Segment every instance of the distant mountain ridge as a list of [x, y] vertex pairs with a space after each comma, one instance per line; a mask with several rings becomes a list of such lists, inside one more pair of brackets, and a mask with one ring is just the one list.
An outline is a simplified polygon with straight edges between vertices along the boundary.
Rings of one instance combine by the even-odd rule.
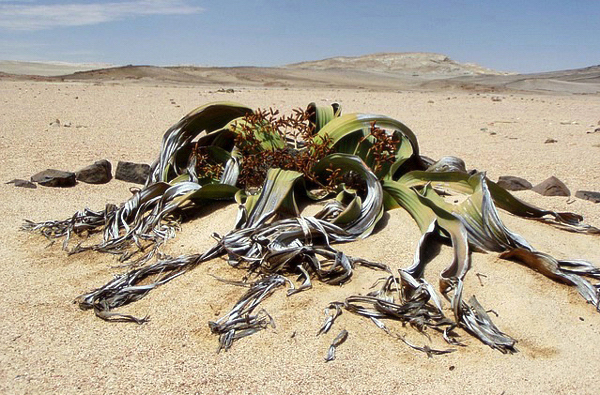
[[342, 56], [313, 61], [309, 61], [291, 64], [284, 67], [291, 68], [324, 70], [335, 69], [356, 70], [406, 74], [434, 74], [450, 76], [471, 75], [505, 75], [510, 73], [501, 72], [470, 63], [459, 63], [442, 54], [418, 52], [407, 52], [405, 53], [378, 53], [353, 57]]
[[114, 66], [107, 63], [72, 63], [55, 61], [57, 62], [33, 62], [5, 60], [0, 60], [0, 72], [11, 74], [22, 75], [49, 76], [55, 76], [73, 73], [80, 71], [85, 71]]
[[[266, 67], [268, 69], [331, 70], [340, 70], [385, 73], [407, 75], [411, 76], [415, 74], [421, 76], [435, 75], [437, 77], [446, 77], [476, 75], [505, 75], [510, 74], [497, 71], [470, 63], [459, 63], [442, 54], [421, 52], [407, 52], [403, 53], [377, 53], [355, 57], [347, 56], [334, 57], [325, 59], [291, 64], [281, 67]], [[0, 60], [0, 72], [21, 75], [56, 76], [108, 68], [118, 68], [118, 66], [102, 63], [35, 62], [5, 61]], [[175, 66], [160, 67], [171, 69], [185, 68], [208, 69], [212, 68], [226, 69], [229, 67], [190, 66], [181, 65]]]
[[353, 57], [339, 57], [292, 64], [280, 67], [219, 67], [173, 66], [166, 67], [133, 65], [101, 68], [90, 68], [86, 65], [78, 65], [74, 68], [67, 64], [8, 62], [0, 60], [0, 79], [8, 80], [69, 81], [85, 81], [97, 83], [139, 83], [229, 87], [297, 88], [395, 90], [439, 91], [444, 90], [462, 90], [482, 92], [498, 92], [502, 91], [600, 95], [600, 66], [592, 66], [584, 68], [531, 74], [516, 74], [499, 72], [476, 65], [459, 63], [442, 54], [412, 52], [414, 53], [382, 53]]

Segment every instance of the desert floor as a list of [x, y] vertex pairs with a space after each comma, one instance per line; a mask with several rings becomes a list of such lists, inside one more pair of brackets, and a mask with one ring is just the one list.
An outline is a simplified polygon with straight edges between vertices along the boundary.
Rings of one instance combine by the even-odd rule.
[[[545, 393], [597, 393], [600, 346], [600, 315], [578, 295], [577, 290], [554, 282], [518, 264], [501, 260], [494, 254], [474, 254], [472, 271], [467, 278], [465, 296], [476, 294], [483, 306], [498, 312], [497, 327], [518, 340], [518, 354], [504, 355], [460, 331], [466, 346], [453, 353], [432, 358], [411, 349], [358, 316], [345, 312], [327, 335], [316, 337], [327, 304], [367, 290], [383, 273], [359, 267], [351, 282], [339, 288], [316, 283], [314, 289], [287, 298], [281, 290], [263, 303], [278, 326], [235, 343], [228, 352], [216, 353], [217, 339], [206, 324], [224, 314], [245, 290], [216, 280], [212, 275], [238, 279], [244, 274], [220, 260], [212, 261], [152, 292], [148, 297], [121, 310], [137, 315], [150, 315], [151, 321], [143, 325], [105, 323], [72, 303], [76, 296], [100, 286], [122, 271], [114, 257], [89, 252], [68, 257], [58, 243], [50, 246], [45, 238], [18, 231], [24, 218], [38, 221], [66, 218], [84, 207], [100, 209], [107, 203], [120, 203], [130, 196], [129, 184], [116, 180], [104, 185], [79, 184], [72, 188], [21, 189], [3, 183], [50, 168], [74, 171], [101, 158], [149, 163], [157, 156], [163, 132], [191, 109], [210, 101], [227, 100], [262, 108], [275, 107], [287, 111], [313, 102], [340, 102], [345, 112], [381, 113], [403, 121], [417, 134], [422, 153], [435, 159], [450, 154], [463, 158], [470, 169], [486, 170], [493, 181], [501, 175], [520, 175], [535, 184], [554, 174], [574, 192], [578, 190], [600, 191], [600, 133], [586, 133], [600, 127], [600, 96], [496, 94], [502, 101], [492, 101], [492, 95], [463, 92], [386, 92], [343, 90], [241, 88], [234, 93], [210, 93], [221, 87], [202, 87], [0, 81], [0, 206], [2, 212], [0, 242], [0, 393], [207, 393], [306, 394], [445, 393], [502, 394]], [[351, 255], [384, 262], [395, 268], [409, 266], [420, 235], [417, 226], [406, 212], [397, 210], [390, 212], [376, 233], [367, 239], [339, 247]], [[501, 214], [507, 226], [529, 240], [533, 246], [558, 258], [584, 258], [600, 265], [600, 237], [566, 232], [541, 223]], [[235, 205], [219, 205], [191, 222], [165, 248], [171, 254], [202, 252], [212, 245], [211, 232], [225, 233], [232, 227], [236, 211]], [[582, 213], [590, 224], [600, 226], [600, 205], [574, 198], [544, 197], [526, 190], [515, 195], [541, 207]], [[341, 329], [348, 329], [349, 339], [338, 348], [336, 361], [323, 362], [330, 342]], [[439, 272], [452, 257], [446, 248], [428, 270], [427, 276], [434, 285]], [[430, 344], [428, 340], [411, 329], [391, 325], [415, 344]], [[432, 333], [432, 347], [446, 347], [440, 337]], [[56, 119], [71, 127], [49, 126]], [[475, 273], [484, 274], [481, 284]], [[558, 142], [544, 144], [549, 137]]]

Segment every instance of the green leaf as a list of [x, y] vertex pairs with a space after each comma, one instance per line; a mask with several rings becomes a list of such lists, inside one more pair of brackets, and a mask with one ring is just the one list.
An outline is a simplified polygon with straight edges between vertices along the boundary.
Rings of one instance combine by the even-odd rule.
[[398, 181], [409, 188], [422, 187], [430, 183], [435, 190], [450, 191], [465, 194], [471, 194], [474, 190], [473, 186], [469, 181], [471, 175], [460, 172], [438, 172], [412, 171], [403, 175]]
[[333, 222], [335, 224], [342, 225], [340, 226], [346, 225], [354, 221], [359, 218], [361, 211], [362, 205], [362, 201], [360, 196], [355, 196], [346, 207], [343, 212], [338, 215]]
[[189, 197], [189, 199], [196, 200], [232, 200], [237, 193], [241, 190], [234, 186], [223, 184], [207, 184], [202, 186], [202, 188], [197, 191], [193, 192]]
[[322, 139], [327, 135], [332, 141], [334, 147], [345, 138], [358, 131], [362, 131], [362, 136], [367, 136], [372, 123], [375, 122], [378, 128], [393, 130], [397, 130], [406, 136], [410, 142], [415, 155], [419, 154], [418, 142], [413, 132], [401, 122], [385, 116], [368, 114], [347, 114], [334, 119], [325, 125], [317, 134], [315, 140]]
[[362, 199], [362, 203], [359, 217], [345, 226], [345, 230], [354, 238], [358, 236], [362, 238], [367, 237], [372, 231], [376, 224], [383, 215], [383, 192], [381, 184], [375, 175], [358, 156], [338, 153], [327, 156], [318, 162], [314, 169], [316, 175], [325, 173], [327, 168], [339, 168], [342, 174], [352, 171], [366, 182], [366, 196]]
[[386, 179], [382, 183], [383, 189], [399, 206], [404, 208], [414, 219], [422, 233], [426, 232], [430, 225], [437, 217], [431, 208], [421, 202], [418, 194], [413, 190], [409, 188], [404, 184], [400, 182]]
[[[569, 212], [558, 212], [542, 209], [519, 199], [490, 180], [485, 178], [487, 188], [495, 204], [500, 208], [514, 215], [529, 218], [536, 218], [554, 225], [578, 232], [594, 234], [600, 234], [600, 229], [582, 223], [583, 217], [577, 214]], [[398, 181], [410, 188], [422, 187], [430, 183], [435, 190], [466, 195], [474, 193], [479, 184], [480, 172], [473, 175], [461, 172], [440, 172], [412, 171], [402, 176]], [[544, 218], [549, 216], [552, 218]]]
[[[278, 169], [269, 169], [264, 185], [260, 194], [256, 201], [251, 203], [252, 207], [248, 210], [249, 214], [247, 226], [253, 226], [262, 223], [273, 216], [280, 208], [288, 198], [288, 195], [292, 194], [295, 182], [302, 177], [302, 173], [294, 171]], [[291, 202], [287, 201], [287, 209], [289, 210], [290, 204], [295, 205], [295, 201]], [[298, 210], [295, 206], [293, 211], [298, 215]]]
[[222, 128], [232, 120], [240, 117], [252, 112], [250, 108], [240, 104], [231, 102], [215, 102], [201, 106], [184, 116], [181, 120], [166, 131], [164, 135], [159, 156], [152, 165], [151, 174], [146, 183], [148, 185], [153, 182], [164, 181], [175, 178], [179, 175], [176, 168], [174, 168], [176, 156], [180, 149], [186, 146], [197, 136], [203, 132], [210, 133], [218, 129]]
[[325, 125], [335, 118], [341, 116], [341, 106], [337, 103], [332, 103], [331, 105], [323, 106], [318, 106], [313, 102], [307, 106], [307, 112], [311, 115], [310, 122], [315, 125], [315, 132], [319, 132]]

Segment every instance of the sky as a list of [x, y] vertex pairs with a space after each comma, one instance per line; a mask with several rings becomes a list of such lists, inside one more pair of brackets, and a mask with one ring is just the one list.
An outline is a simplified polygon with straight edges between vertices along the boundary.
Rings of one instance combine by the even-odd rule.
[[0, 60], [55, 61], [86, 63], [222, 66], [276, 66], [337, 56], [356, 56], [380, 52], [432, 52], [444, 54], [457, 61], [474, 63], [497, 70], [523, 73], [577, 68], [600, 64], [600, 0], [387, 0], [157, 0], [14, 0], [0, 0]]

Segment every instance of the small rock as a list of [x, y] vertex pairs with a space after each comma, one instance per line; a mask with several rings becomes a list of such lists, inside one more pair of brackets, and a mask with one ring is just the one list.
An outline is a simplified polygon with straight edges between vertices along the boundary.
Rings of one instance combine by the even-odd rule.
[[26, 180], [20, 179], [14, 179], [5, 183], [7, 184], [12, 184], [16, 187], [28, 188], [33, 189], [37, 188], [37, 185], [32, 182]]
[[600, 192], [589, 191], [585, 191], [581, 190], [575, 193], [575, 197], [581, 199], [590, 201], [594, 203], [600, 203]]
[[81, 169], [76, 172], [76, 179], [79, 181], [91, 184], [103, 184], [109, 182], [112, 178], [112, 167], [110, 162], [104, 159], [103, 160], [97, 161], [93, 164], [88, 166]]
[[552, 138], [549, 138], [543, 143], [547, 144], [554, 143], [558, 142], [558, 141]]
[[499, 102], [502, 101], [502, 98], [497, 96], [493, 96], [492, 95], [491, 100], [495, 102]]
[[598, 133], [600, 133], [600, 128], [597, 128], [592, 131], [588, 131], [587, 134]]
[[428, 102], [426, 103], [432, 104], [435, 102], [432, 100], [428, 100]]
[[498, 185], [503, 188], [510, 191], [514, 191], [527, 190], [532, 189], [532, 184], [528, 181], [522, 178], [514, 176], [500, 176], [497, 182]]
[[63, 127], [67, 127], [67, 128], [72, 126], [72, 123], [70, 122], [66, 122], [68, 123], [64, 123], [63, 126]]
[[61, 123], [59, 119], [55, 119], [54, 121], [50, 122], [50, 126], [60, 127], [61, 125]]
[[544, 196], [569, 196], [571, 195], [570, 191], [566, 185], [556, 177], [552, 176], [551, 177], [538, 184], [532, 188], [532, 190]]
[[47, 169], [32, 176], [31, 181], [47, 187], [70, 187], [76, 185], [76, 180], [75, 173], [51, 169]]
[[129, 162], [125, 162], [119, 161], [116, 168], [115, 177], [117, 179], [124, 181], [141, 184], [145, 184], [146, 180], [150, 173], [150, 166], [146, 164], [138, 164]]

